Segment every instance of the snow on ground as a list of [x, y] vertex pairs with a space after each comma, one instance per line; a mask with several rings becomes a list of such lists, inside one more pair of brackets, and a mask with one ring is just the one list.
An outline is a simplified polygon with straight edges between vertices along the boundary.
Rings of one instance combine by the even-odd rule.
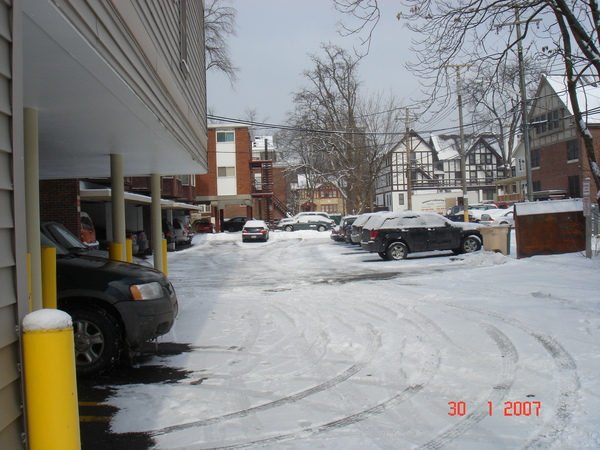
[[476, 449], [537, 447], [563, 449], [600, 448], [600, 259], [586, 259], [581, 253], [515, 259], [514, 236], [511, 255], [483, 252], [457, 256], [439, 252], [398, 261], [385, 261], [354, 246], [333, 242], [325, 232], [273, 232], [268, 243], [242, 243], [239, 232], [196, 236], [192, 248], [169, 254], [169, 276], [177, 291], [181, 310], [173, 329], [162, 341], [191, 344], [192, 351], [175, 356], [159, 357], [148, 363], [184, 368], [192, 374], [178, 383], [116, 386], [109, 403], [120, 409], [110, 422], [113, 433], [150, 432], [158, 449], [236, 448], [369, 449], [439, 448]]

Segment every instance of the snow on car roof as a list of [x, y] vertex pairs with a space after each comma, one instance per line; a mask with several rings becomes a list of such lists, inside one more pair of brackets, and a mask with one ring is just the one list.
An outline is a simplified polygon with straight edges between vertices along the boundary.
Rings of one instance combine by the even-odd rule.
[[439, 214], [431, 212], [424, 212], [404, 211], [406, 212], [388, 213], [376, 218], [374, 221], [369, 221], [369, 225], [368, 228], [373, 229], [411, 228], [419, 228], [429, 226], [441, 226], [447, 222], [445, 218]]
[[244, 227], [266, 227], [266, 225], [265, 221], [261, 220], [249, 220], [245, 223]]

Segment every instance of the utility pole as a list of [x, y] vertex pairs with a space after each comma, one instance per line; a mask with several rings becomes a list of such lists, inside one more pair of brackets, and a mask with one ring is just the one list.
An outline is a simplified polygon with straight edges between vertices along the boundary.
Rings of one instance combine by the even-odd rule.
[[[510, 26], [515, 25], [516, 29], [518, 54], [519, 75], [521, 103], [522, 125], [525, 157], [527, 186], [527, 201], [533, 201], [532, 171], [531, 166], [530, 141], [528, 121], [527, 102], [527, 97], [524, 72], [523, 56], [522, 41], [521, 24], [526, 23], [528, 21], [521, 21], [518, 6], [515, 10], [515, 22], [497, 25], [496, 28], [498, 29], [504, 26]], [[528, 22], [539, 23], [542, 19], [535, 19]]]
[[406, 141], [406, 157], [407, 161], [406, 170], [407, 194], [407, 209], [412, 211], [412, 162], [411, 158], [412, 146], [411, 125], [411, 121], [409, 115], [409, 110], [414, 108], [405, 107], [405, 119], [406, 135], [405, 133]]
[[447, 65], [443, 67], [452, 67], [456, 68], [459, 117], [460, 148], [459, 150], [460, 154], [461, 170], [462, 184], [463, 204], [464, 222], [469, 222], [468, 205], [468, 193], [466, 175], [466, 158], [464, 146], [464, 131], [463, 122], [462, 99], [462, 84], [460, 74], [460, 68], [472, 66], [472, 64], [457, 64], [455, 65]]

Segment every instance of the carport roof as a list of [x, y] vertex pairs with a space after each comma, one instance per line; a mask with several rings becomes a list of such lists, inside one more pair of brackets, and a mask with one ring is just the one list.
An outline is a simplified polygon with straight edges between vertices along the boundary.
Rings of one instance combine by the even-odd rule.
[[[111, 201], [112, 193], [110, 188], [105, 188], [101, 189], [80, 189], [80, 201], [99, 202], [107, 202]], [[161, 199], [161, 209], [198, 210], [203, 209], [195, 205], [165, 199]], [[144, 195], [126, 192], [124, 194], [125, 203], [139, 205], [147, 205], [151, 204], [151, 197]]]

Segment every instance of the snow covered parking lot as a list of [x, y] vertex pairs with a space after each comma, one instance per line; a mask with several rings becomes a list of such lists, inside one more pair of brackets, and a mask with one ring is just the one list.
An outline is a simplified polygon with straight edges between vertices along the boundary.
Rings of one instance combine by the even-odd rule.
[[354, 246], [333, 242], [327, 233], [301, 231], [293, 233], [273, 232], [268, 243], [242, 243], [240, 233], [195, 235], [192, 248], [169, 254], [169, 276], [177, 291], [181, 311], [172, 331], [160, 341], [190, 344], [191, 351], [171, 356], [157, 356], [145, 363], [185, 369], [189, 376], [175, 383], [117, 385], [107, 403], [119, 409], [109, 422], [113, 433], [141, 432], [149, 434], [159, 449], [241, 448], [364, 449], [445, 448], [467, 449], [540, 447], [561, 449], [600, 448], [600, 261], [573, 254], [522, 259], [484, 252], [456, 257], [446, 253], [387, 262]]

